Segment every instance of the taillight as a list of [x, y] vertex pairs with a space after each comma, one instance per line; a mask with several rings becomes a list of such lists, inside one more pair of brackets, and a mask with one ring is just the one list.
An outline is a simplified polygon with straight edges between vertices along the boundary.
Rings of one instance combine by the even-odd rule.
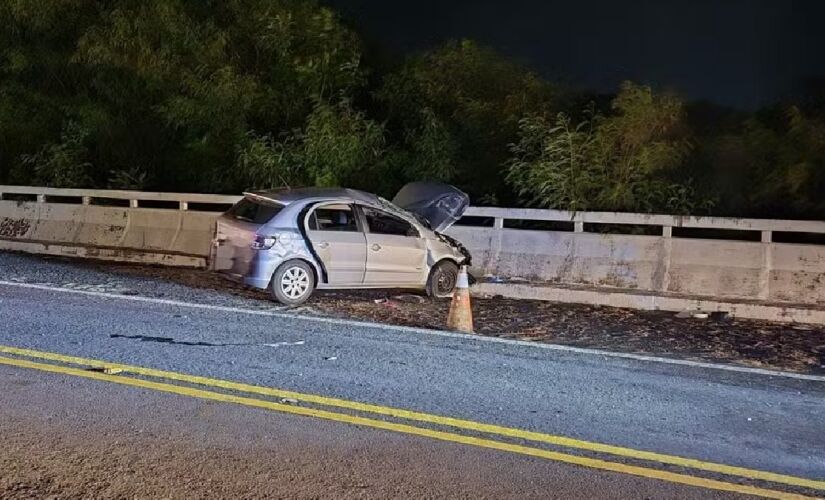
[[254, 240], [252, 244], [252, 248], [258, 250], [263, 250], [271, 248], [276, 242], [276, 236], [270, 236], [256, 235]]

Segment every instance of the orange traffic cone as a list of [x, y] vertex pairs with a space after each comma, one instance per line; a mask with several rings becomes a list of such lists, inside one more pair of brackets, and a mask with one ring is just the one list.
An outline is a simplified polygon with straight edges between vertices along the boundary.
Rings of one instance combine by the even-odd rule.
[[455, 287], [447, 321], [447, 329], [460, 331], [469, 333], [473, 333], [473, 323], [469, 289], [469, 283], [466, 266], [461, 266]]

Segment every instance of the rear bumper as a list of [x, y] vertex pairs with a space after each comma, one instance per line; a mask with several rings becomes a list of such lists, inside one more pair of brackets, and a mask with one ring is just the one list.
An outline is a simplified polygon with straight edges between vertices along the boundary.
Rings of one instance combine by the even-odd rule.
[[284, 259], [276, 253], [270, 250], [254, 250], [248, 270], [248, 272], [243, 279], [244, 284], [248, 286], [260, 289], [268, 289], [272, 276], [277, 268], [284, 262]]
[[250, 277], [246, 277], [243, 279], [243, 283], [248, 286], [260, 289], [267, 289], [269, 285], [270, 278]]

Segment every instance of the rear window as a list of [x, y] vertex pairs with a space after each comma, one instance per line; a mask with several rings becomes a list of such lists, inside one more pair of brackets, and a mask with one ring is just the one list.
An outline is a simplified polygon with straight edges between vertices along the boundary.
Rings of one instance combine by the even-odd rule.
[[248, 198], [244, 198], [234, 205], [226, 214], [234, 219], [257, 224], [264, 224], [270, 221], [284, 206], [272, 202], [268, 202]]

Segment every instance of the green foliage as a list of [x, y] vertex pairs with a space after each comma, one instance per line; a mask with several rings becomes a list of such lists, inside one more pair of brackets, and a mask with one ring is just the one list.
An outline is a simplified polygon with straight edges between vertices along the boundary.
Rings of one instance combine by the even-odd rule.
[[429, 108], [425, 108], [420, 111], [421, 115], [416, 127], [409, 130], [405, 134], [402, 152], [398, 153], [406, 159], [401, 167], [406, 181], [421, 180], [448, 181], [454, 177], [456, 172], [457, 146], [445, 124]]
[[45, 4], [31, 0], [15, 0], [0, 4], [0, 40], [3, 48], [0, 63], [0, 141], [1, 177], [22, 171], [24, 155], [33, 155], [46, 144], [59, 143], [62, 123], [75, 122], [89, 133], [89, 180], [96, 185], [117, 184], [145, 185], [150, 180], [157, 189], [222, 190], [236, 188], [234, 184], [225, 185], [227, 167], [232, 166], [237, 151], [247, 145], [249, 136], [276, 137], [302, 125], [316, 104], [356, 90], [364, 82], [357, 37], [339, 23], [333, 13], [311, 1], [230, 0], [221, 2], [194, 0], [50, 0]]
[[304, 184], [306, 176], [302, 166], [303, 160], [300, 147], [296, 137], [292, 136], [280, 142], [276, 142], [271, 135], [259, 136], [251, 132], [245, 141], [238, 145], [237, 153], [232, 174], [235, 178], [225, 180], [226, 185], [236, 184], [240, 179], [239, 190], [251, 187], [262, 189], [286, 186], [296, 186]]
[[399, 143], [388, 145], [384, 155], [376, 167], [376, 177], [372, 183], [374, 190], [390, 197], [408, 182], [422, 180], [449, 182], [455, 179], [457, 148], [456, 142], [441, 121], [427, 108], [420, 111], [421, 118], [414, 128], [405, 131]]
[[552, 125], [539, 115], [521, 120], [519, 141], [511, 146], [512, 157], [508, 164], [508, 181], [529, 204], [573, 210], [654, 211], [686, 213], [708, 204], [698, 199], [689, 181], [677, 182], [678, 170], [690, 149], [687, 132], [682, 122], [682, 104], [675, 96], [657, 95], [648, 87], [625, 83], [612, 103], [612, 115], [599, 115], [592, 106], [585, 111], [583, 119], [576, 125], [566, 113], [559, 113]]
[[[437, 49], [411, 58], [398, 70], [386, 76], [376, 95], [387, 111], [389, 129], [393, 135], [406, 140], [411, 156], [418, 156], [415, 147], [410, 148], [410, 132], [431, 134], [428, 140], [437, 139], [437, 148], [425, 147], [430, 153], [431, 161], [449, 168], [438, 168], [438, 178], [451, 181], [477, 195], [495, 196], [503, 200], [509, 198], [509, 190], [501, 181], [503, 176], [502, 167], [508, 156], [508, 144], [517, 139], [519, 121], [527, 112], [540, 112], [552, 108], [555, 89], [534, 75], [497, 54], [470, 41], [448, 43]], [[436, 151], [441, 158], [432, 158]]]
[[713, 212], [723, 215], [747, 214], [751, 216], [782, 218], [814, 217], [825, 218], [825, 116], [816, 117], [793, 106], [770, 109], [746, 117], [742, 122], [720, 133], [698, 138], [692, 174], [695, 179], [705, 179], [697, 188], [718, 200]]
[[603, 187], [599, 184], [603, 171], [593, 160], [598, 156], [596, 135], [593, 130], [598, 117], [587, 118], [575, 126], [565, 113], [559, 113], [551, 125], [543, 117], [534, 116], [523, 119], [520, 125], [520, 141], [511, 146], [512, 158], [509, 163], [509, 173], [507, 179], [528, 204], [579, 211], [591, 209], [594, 201], [593, 194]]
[[246, 144], [239, 150], [234, 169], [257, 187], [268, 187], [305, 184], [322, 186], [363, 185], [369, 182], [371, 172], [384, 153], [384, 131], [381, 125], [366, 118], [365, 113], [354, 110], [349, 100], [343, 99], [336, 104], [319, 103], [308, 117], [304, 128], [293, 132], [277, 142], [270, 137], [250, 136]]
[[147, 173], [136, 168], [133, 168], [128, 170], [124, 169], [116, 170], [111, 170], [108, 182], [107, 187], [111, 189], [138, 190], [144, 190], [149, 183]]
[[0, 0], [0, 183], [237, 193], [243, 189], [292, 185], [344, 185], [392, 196], [404, 183], [418, 179], [450, 182], [468, 191], [475, 203], [530, 205], [577, 210], [629, 210], [825, 218], [825, 122], [820, 90], [814, 87], [804, 107], [767, 108], [752, 114], [693, 104], [687, 109], [678, 97], [626, 82], [608, 107], [591, 106], [580, 114], [581, 104], [601, 97], [579, 94], [547, 82], [495, 52], [470, 41], [451, 42], [401, 60], [382, 74], [368, 75], [357, 35], [340, 23], [334, 12], [312, 0]]
[[743, 165], [742, 169], [749, 188], [748, 203], [767, 213], [785, 214], [790, 213], [825, 213], [825, 160], [825, 120], [807, 118], [797, 107], [790, 107], [784, 113], [778, 127], [772, 127], [758, 120], [749, 120], [738, 140], [744, 144]]
[[592, 160], [603, 168], [606, 187], [599, 193], [598, 202], [603, 209], [648, 211], [659, 210], [674, 210], [667, 203], [667, 191], [673, 189], [666, 180], [668, 175], [679, 168], [689, 151], [688, 133], [683, 123], [682, 102], [677, 97], [667, 94], [655, 94], [650, 87], [625, 82], [611, 105], [613, 114], [599, 121], [596, 132], [597, 156]]
[[40, 184], [57, 187], [69, 188], [88, 187], [91, 182], [89, 172], [92, 164], [88, 161], [89, 154], [86, 144], [89, 132], [74, 122], [70, 122], [66, 127], [61, 135], [60, 142], [43, 146], [37, 153], [21, 157], [23, 168], [34, 173], [34, 179]]
[[363, 112], [355, 111], [348, 100], [343, 100], [336, 105], [322, 104], [318, 105], [308, 119], [306, 128], [301, 137], [303, 144], [303, 163], [313, 184], [321, 186], [351, 185], [356, 182], [363, 183], [364, 176], [369, 175], [370, 169], [384, 153], [384, 134], [382, 126], [366, 118]]

